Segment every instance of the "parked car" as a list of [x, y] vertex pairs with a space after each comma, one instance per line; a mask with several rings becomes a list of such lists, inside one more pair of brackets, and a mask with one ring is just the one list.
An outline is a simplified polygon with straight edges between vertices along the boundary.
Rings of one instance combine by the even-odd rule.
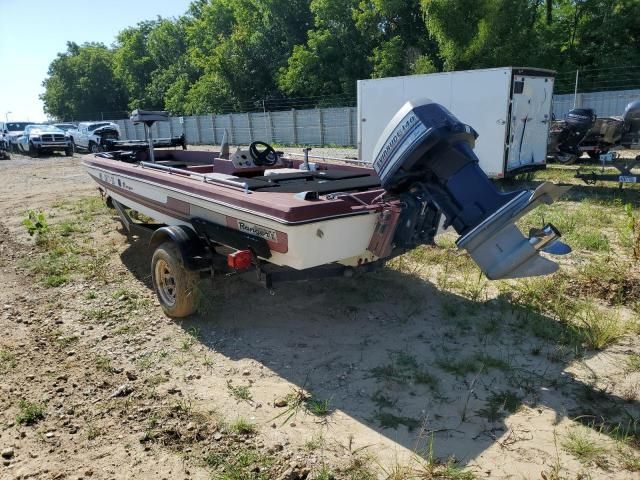
[[8, 141], [10, 150], [17, 151], [17, 138], [22, 135], [24, 131], [27, 126], [32, 124], [34, 122], [0, 122], [0, 133], [3, 133], [5, 135], [5, 139]]
[[52, 125], [66, 132], [70, 130], [74, 130], [77, 129], [77, 125], [73, 123], [57, 123]]
[[20, 152], [27, 153], [32, 156], [37, 156], [42, 153], [51, 153], [55, 151], [63, 151], [66, 156], [72, 156], [73, 152], [73, 146], [68, 134], [62, 130], [52, 125], [34, 124], [36, 125], [28, 125], [25, 129], [22, 135], [17, 138], [17, 145]]
[[76, 129], [71, 129], [67, 131], [68, 134], [75, 147], [95, 153], [105, 150], [107, 140], [119, 140], [120, 136], [119, 126], [111, 122], [81, 122]]

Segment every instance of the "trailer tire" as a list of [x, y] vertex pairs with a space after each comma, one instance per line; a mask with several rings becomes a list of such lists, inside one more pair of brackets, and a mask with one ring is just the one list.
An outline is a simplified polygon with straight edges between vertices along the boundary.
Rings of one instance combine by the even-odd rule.
[[569, 165], [574, 163], [578, 160], [578, 156], [574, 154], [558, 154], [555, 156], [555, 160], [559, 163], [565, 165]]
[[195, 312], [197, 308], [196, 299], [196, 288], [199, 277], [198, 273], [185, 268], [183, 259], [176, 245], [172, 242], [164, 242], [154, 251], [151, 264], [151, 273], [154, 290], [162, 308], [166, 315], [177, 318], [185, 317]]

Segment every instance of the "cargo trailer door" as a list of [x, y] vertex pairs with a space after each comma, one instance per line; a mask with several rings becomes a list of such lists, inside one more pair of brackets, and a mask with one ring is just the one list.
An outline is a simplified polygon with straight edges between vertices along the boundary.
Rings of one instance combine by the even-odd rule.
[[507, 140], [507, 158], [506, 173], [511, 173], [520, 169], [524, 170], [531, 167], [545, 164], [550, 116], [551, 102], [553, 91], [553, 78], [538, 76], [514, 75], [512, 82], [512, 95], [509, 136]]

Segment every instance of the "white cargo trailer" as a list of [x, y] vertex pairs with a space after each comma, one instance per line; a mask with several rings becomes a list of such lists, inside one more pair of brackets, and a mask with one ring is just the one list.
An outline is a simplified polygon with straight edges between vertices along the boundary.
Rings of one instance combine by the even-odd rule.
[[406, 101], [428, 98], [444, 106], [463, 122], [473, 127], [479, 135], [474, 149], [480, 160], [480, 166], [487, 175], [494, 178], [501, 178], [525, 171], [544, 168], [546, 161], [547, 145], [555, 71], [530, 68], [502, 67], [498, 68], [362, 80], [357, 81], [358, 109], [358, 138], [359, 158], [366, 162], [372, 162], [373, 150], [386, 125]]

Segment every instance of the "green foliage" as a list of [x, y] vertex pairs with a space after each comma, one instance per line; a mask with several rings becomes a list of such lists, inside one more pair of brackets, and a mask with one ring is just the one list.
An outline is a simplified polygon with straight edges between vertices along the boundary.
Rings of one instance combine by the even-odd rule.
[[36, 423], [40, 420], [44, 418], [44, 412], [45, 408], [42, 404], [30, 402], [26, 400], [21, 400], [19, 403], [19, 410], [16, 419], [17, 424], [32, 425]]
[[30, 236], [36, 235], [37, 239], [42, 237], [46, 235], [49, 231], [49, 226], [46, 217], [45, 213], [41, 211], [29, 210], [27, 214], [26, 218], [23, 219], [22, 223], [26, 228]]
[[[290, 97], [305, 97], [304, 105], [329, 106], [353, 102], [357, 79], [511, 65], [552, 68], [564, 72], [581, 69], [583, 90], [607, 88], [607, 73], [597, 69], [614, 65], [639, 65], [640, 51], [637, 46], [640, 35], [640, 3], [636, 0], [557, 0], [553, 1], [483, 0], [203, 0], [192, 3], [185, 14], [175, 19], [155, 18], [121, 30], [111, 48], [98, 43], [72, 44], [51, 63], [42, 98], [47, 114], [61, 118], [95, 117], [98, 112], [122, 111], [138, 107], [167, 109], [176, 114], [261, 110], [264, 103], [269, 108], [288, 108], [298, 105]], [[633, 71], [621, 70], [615, 74], [616, 86], [638, 84]], [[559, 75], [555, 90], [566, 91], [574, 76]]]
[[54, 117], [63, 119], [94, 118], [101, 111], [113, 112], [126, 110], [127, 105], [126, 94], [123, 84], [116, 74], [114, 66], [114, 51], [99, 43], [86, 43], [80, 46], [72, 42], [67, 42], [67, 52], [59, 53], [56, 59], [50, 64], [47, 77], [43, 82], [45, 91], [40, 97], [44, 104], [44, 111]]

